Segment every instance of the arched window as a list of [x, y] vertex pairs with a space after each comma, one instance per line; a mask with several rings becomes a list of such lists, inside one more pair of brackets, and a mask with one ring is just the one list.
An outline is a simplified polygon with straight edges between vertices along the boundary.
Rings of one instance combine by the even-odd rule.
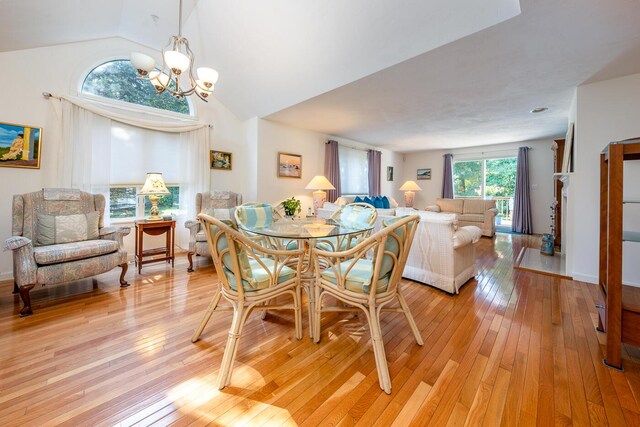
[[128, 60], [114, 60], [102, 64], [93, 69], [86, 77], [80, 90], [84, 93], [150, 107], [185, 114], [191, 114], [190, 105], [185, 98], [178, 99], [165, 92], [159, 95], [149, 81], [138, 79], [136, 71]]

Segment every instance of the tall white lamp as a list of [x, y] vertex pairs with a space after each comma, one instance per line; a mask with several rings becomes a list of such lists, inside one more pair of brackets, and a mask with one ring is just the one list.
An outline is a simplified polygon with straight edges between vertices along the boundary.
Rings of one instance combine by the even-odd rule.
[[415, 196], [415, 191], [421, 191], [422, 189], [413, 181], [407, 181], [398, 189], [405, 192], [405, 203], [406, 207], [413, 207], [414, 200]]
[[139, 193], [139, 195], [148, 196], [152, 206], [150, 212], [151, 216], [146, 219], [153, 221], [162, 220], [159, 214], [158, 202], [161, 196], [171, 194], [166, 186], [161, 173], [147, 173], [145, 184]]
[[314, 212], [317, 213], [318, 209], [322, 207], [324, 202], [326, 201], [326, 190], [335, 190], [335, 188], [327, 178], [319, 175], [314, 177], [304, 189], [310, 190], [314, 190], [313, 195]]

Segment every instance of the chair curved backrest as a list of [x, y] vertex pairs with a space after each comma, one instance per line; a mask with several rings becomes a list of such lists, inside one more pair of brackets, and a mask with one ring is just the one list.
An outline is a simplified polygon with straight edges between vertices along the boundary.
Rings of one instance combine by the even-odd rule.
[[348, 276], [359, 265], [359, 261], [366, 260], [369, 252], [374, 252], [370, 271], [363, 273], [368, 275], [367, 280], [369, 284], [368, 298], [391, 296], [395, 294], [402, 275], [417, 226], [420, 219], [418, 215], [395, 217], [384, 221], [382, 229], [350, 249], [340, 252], [316, 250], [314, 260], [318, 277], [321, 281], [321, 265], [325, 265], [332, 271], [335, 278], [337, 287], [346, 292]]
[[286, 283], [299, 279], [302, 262], [304, 248], [292, 250], [276, 250], [262, 246], [237, 230], [231, 221], [222, 221], [205, 214], [199, 214], [198, 217], [203, 226], [212, 257], [221, 281], [223, 294], [244, 298], [246, 293], [265, 291]]
[[355, 226], [364, 225], [368, 225], [370, 226], [374, 224], [378, 215], [376, 209], [371, 205], [367, 203], [359, 203], [351, 203], [343, 206], [332, 214], [330, 218], [347, 225], [352, 224]]

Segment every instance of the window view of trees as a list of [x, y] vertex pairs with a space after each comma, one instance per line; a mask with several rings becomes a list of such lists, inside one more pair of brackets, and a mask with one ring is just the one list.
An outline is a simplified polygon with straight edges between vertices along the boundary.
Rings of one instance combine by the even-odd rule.
[[137, 78], [137, 73], [128, 60], [115, 60], [103, 64], [97, 67], [88, 74], [83, 84], [82, 92], [116, 100], [190, 115], [190, 106], [185, 98], [178, 99], [165, 92], [157, 94], [155, 89], [149, 81]]
[[[137, 193], [141, 190], [141, 186], [131, 186], [129, 187], [111, 187], [109, 197], [110, 200], [109, 209], [111, 219], [128, 219], [135, 218], [139, 216], [150, 216], [151, 202], [145, 197], [143, 213], [138, 213]], [[167, 186], [171, 194], [162, 197], [158, 203], [160, 215], [169, 215], [177, 213], [179, 206], [179, 186]]]
[[464, 162], [455, 162], [453, 166], [454, 190], [455, 197], [482, 197], [482, 185], [483, 181], [482, 170], [482, 161], [468, 161]]
[[515, 193], [516, 176], [517, 166], [517, 158], [506, 158], [486, 160], [485, 183], [485, 195], [490, 196], [513, 197]]

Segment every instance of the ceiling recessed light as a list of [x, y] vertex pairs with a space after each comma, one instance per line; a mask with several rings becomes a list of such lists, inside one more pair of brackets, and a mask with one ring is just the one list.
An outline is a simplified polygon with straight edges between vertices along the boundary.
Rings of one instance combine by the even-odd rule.
[[537, 107], [539, 108], [535, 108], [532, 110], [530, 112], [535, 114], [544, 112], [548, 110], [548, 108], [546, 107]]

